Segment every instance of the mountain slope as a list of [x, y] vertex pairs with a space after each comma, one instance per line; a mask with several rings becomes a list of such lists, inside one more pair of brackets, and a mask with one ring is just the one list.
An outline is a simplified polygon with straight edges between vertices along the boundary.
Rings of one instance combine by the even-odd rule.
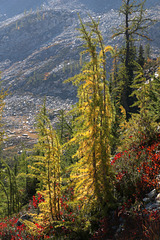
[[[119, 37], [112, 40], [113, 28], [117, 28], [122, 23], [122, 19], [117, 10], [121, 1], [117, 0], [101, 0], [97, 1], [93, 0], [46, 0], [46, 3], [41, 9], [40, 4], [44, 1], [34, 0], [35, 1], [27, 0], [1, 0], [1, 12], [3, 7], [5, 14], [12, 17], [0, 22], [0, 66], [2, 85], [5, 89], [9, 89], [10, 93], [5, 100], [4, 120], [6, 129], [16, 134], [4, 147], [11, 149], [13, 155], [13, 144], [16, 145], [17, 152], [22, 151], [22, 141], [24, 144], [24, 138], [23, 134], [27, 134], [26, 141], [26, 147], [31, 140], [30, 136], [35, 122], [35, 115], [37, 114], [39, 107], [43, 102], [44, 96], [47, 96], [47, 108], [53, 116], [53, 122], [59, 108], [68, 109], [76, 100], [77, 90], [70, 84], [63, 84], [64, 80], [78, 73], [82, 67], [79, 60], [79, 54], [82, 50], [81, 46], [81, 42], [77, 37], [79, 34], [76, 28], [79, 27], [78, 12], [85, 23], [89, 21], [88, 12], [96, 20], [100, 19], [100, 29], [104, 38], [105, 44], [115, 46], [115, 44], [120, 45], [123, 39]], [[151, 43], [152, 47], [152, 51], [157, 57], [160, 47], [160, 33], [159, 29], [160, 21], [160, 4], [153, 9], [148, 11], [148, 15], [153, 19], [157, 18], [159, 21], [150, 31], [150, 35], [153, 40]], [[112, 62], [107, 59], [107, 66]], [[152, 4], [157, 2], [157, 0], [151, 0]], [[30, 11], [24, 12], [24, 8]], [[12, 13], [10, 11], [12, 4]], [[0, 19], [4, 19], [3, 15]], [[34, 9], [31, 12], [30, 8]]]
[[[91, 10], [97, 13], [103, 13], [112, 9], [117, 9], [121, 6], [122, 2], [121, 0], [70, 0], [22, 0], [1, 0], [0, 7], [0, 14], [4, 15], [5, 14], [9, 18], [22, 13], [25, 11], [30, 11], [31, 9], [34, 10], [50, 6], [62, 9], [64, 8], [64, 6], [70, 7], [70, 9], [74, 8], [78, 8], [79, 6], [83, 5], [83, 9], [87, 11]], [[147, 0], [146, 3], [146, 7], [154, 7], [159, 4], [159, 0]]]
[[[0, 69], [2, 72], [2, 78], [4, 87], [8, 88], [9, 86], [11, 91], [16, 93], [19, 92], [24, 94], [28, 93], [46, 95], [59, 96], [63, 98], [75, 98], [74, 88], [70, 86], [62, 84], [65, 79], [72, 76], [79, 71], [81, 67], [79, 63], [79, 55], [81, 42], [77, 39], [78, 33], [76, 29], [79, 25], [77, 14], [78, 11], [84, 21], [88, 21], [89, 19], [86, 13], [88, 7], [90, 7], [90, 14], [96, 19], [100, 18], [100, 28], [104, 37], [106, 45], [109, 44], [113, 46], [118, 43], [119, 45], [123, 39], [120, 38], [112, 39], [112, 28], [117, 28], [122, 20], [118, 12], [112, 9], [120, 3], [119, 0], [107, 1], [107, 12], [96, 12], [92, 10], [97, 7], [97, 2], [92, 0], [92, 6], [90, 0], [85, 1], [83, 0], [48, 0], [48, 6], [36, 11], [28, 12], [19, 15], [0, 23], [0, 37], [1, 41], [0, 48]], [[158, 53], [160, 48], [159, 37], [159, 21], [152, 29], [151, 36], [156, 39], [151, 43], [155, 53]], [[158, 18], [160, 10], [160, 6], [147, 12], [153, 18]], [[98, 2], [101, 7], [105, 6], [106, 1], [101, 0]], [[18, 0], [14, 0], [14, 4], [18, 3]], [[28, 3], [32, 4], [29, 0]]]
[[32, 9], [36, 9], [40, 7], [44, 2], [44, 0], [26, 0], [1, 0], [0, 7], [0, 13], [2, 14], [6, 14], [8, 18], [9, 17], [12, 17], [18, 14], [20, 14], [24, 12], [24, 11], [28, 11]]

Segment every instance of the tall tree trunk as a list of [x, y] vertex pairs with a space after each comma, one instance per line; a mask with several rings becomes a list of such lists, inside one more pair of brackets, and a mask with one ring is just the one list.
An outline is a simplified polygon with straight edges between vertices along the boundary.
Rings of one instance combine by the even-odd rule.
[[129, 31], [129, 4], [130, 0], [127, 0], [126, 5], [126, 12], [125, 19], [126, 29], [125, 33], [126, 43], [126, 55], [125, 64], [126, 68], [128, 68], [129, 60], [129, 39], [130, 41], [129, 36], [130, 38]]

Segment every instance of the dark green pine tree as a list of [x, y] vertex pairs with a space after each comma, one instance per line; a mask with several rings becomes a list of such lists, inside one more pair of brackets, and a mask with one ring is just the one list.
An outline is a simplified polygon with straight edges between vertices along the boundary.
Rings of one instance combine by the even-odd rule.
[[139, 63], [141, 67], [143, 67], [145, 62], [144, 54], [144, 50], [142, 44], [140, 44], [139, 49], [137, 63], [138, 61], [138, 65]]
[[148, 42], [145, 46], [144, 53], [145, 60], [149, 59], [150, 58], [151, 48], [150, 50], [150, 45]]
[[[136, 114], [132, 114], [131, 122], [132, 121], [136, 122], [137, 125], [135, 133], [136, 133], [136, 139], [139, 139], [139, 142], [147, 142], [151, 141], [155, 138], [157, 130], [157, 125], [156, 120], [155, 122], [157, 115], [159, 119], [159, 111], [160, 109], [158, 105], [159, 105], [160, 101], [160, 83], [158, 79], [158, 77], [156, 82], [151, 78], [147, 80], [145, 74], [144, 75], [144, 70], [141, 66], [137, 64], [138, 71], [135, 73], [136, 75], [134, 79], [134, 82], [132, 86], [133, 90], [132, 94], [136, 96], [137, 101], [133, 104], [138, 106], [138, 113]], [[151, 96], [152, 98], [152, 104], [151, 101]]]
[[[2, 197], [1, 206], [7, 204], [7, 213], [4, 209], [4, 215], [8, 215], [8, 216], [14, 213], [15, 212], [19, 211], [20, 201], [19, 191], [16, 177], [10, 166], [2, 159], [1, 158], [0, 181], [0, 196]], [[1, 212], [1, 208], [0, 210]]]
[[136, 59], [135, 45], [135, 41], [139, 41], [141, 38], [145, 38], [149, 40], [149, 39], [147, 35], [147, 30], [152, 21], [146, 16], [144, 6], [146, 0], [144, 0], [140, 2], [133, 0], [123, 0], [122, 5], [120, 9], [120, 13], [123, 17], [123, 23], [119, 28], [115, 30], [115, 34], [112, 36], [114, 37], [118, 36], [123, 35], [124, 39], [124, 46], [120, 49], [119, 54], [120, 52], [120, 62], [118, 76], [117, 78], [119, 86], [120, 92], [120, 101], [123, 106], [125, 109], [128, 117], [130, 116], [129, 112], [134, 112], [136, 109], [131, 108], [131, 107], [135, 100], [134, 98], [130, 96], [132, 92], [131, 84], [133, 83], [135, 66], [134, 62]]
[[150, 99], [149, 104], [149, 108], [152, 119], [155, 120], [158, 124], [160, 121], [160, 68], [159, 68], [155, 75], [152, 79], [152, 82], [150, 82], [150, 86], [149, 95]]

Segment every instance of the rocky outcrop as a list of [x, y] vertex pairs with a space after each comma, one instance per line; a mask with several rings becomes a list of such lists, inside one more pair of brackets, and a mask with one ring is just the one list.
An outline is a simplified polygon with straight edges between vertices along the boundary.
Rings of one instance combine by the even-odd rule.
[[23, 221], [28, 220], [26, 221], [30, 221], [34, 218], [32, 216], [28, 214], [25, 214], [21, 216], [18, 220], [16, 224], [17, 226], [21, 226], [23, 223]]
[[157, 187], [147, 194], [145, 198], [143, 200], [144, 204], [144, 208], [149, 211], [151, 210], [156, 211], [156, 210], [160, 210], [160, 175], [158, 175], [157, 178]]

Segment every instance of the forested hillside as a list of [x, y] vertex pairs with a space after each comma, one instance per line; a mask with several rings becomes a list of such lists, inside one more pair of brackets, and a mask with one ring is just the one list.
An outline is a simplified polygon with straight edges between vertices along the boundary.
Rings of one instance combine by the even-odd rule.
[[[0, 240], [42, 240], [46, 239], [83, 240], [91, 239], [116, 240], [159, 239], [160, 233], [160, 62], [157, 27], [159, 23], [157, 15], [159, 11], [158, 4], [156, 9], [145, 11], [145, 1], [123, 0], [118, 11], [112, 10], [106, 14], [96, 7], [97, 2], [92, 1], [92, 10], [88, 16], [82, 10], [77, 14], [78, 10], [72, 11], [66, 10], [70, 3], [73, 7], [78, 1], [48, 1], [49, 8], [31, 12], [27, 12], [1, 23], [2, 37], [0, 49], [3, 50], [1, 66], [2, 70], [2, 84], [0, 96], [0, 141], [1, 147], [0, 170]], [[85, 6], [89, 8], [91, 1], [81, 2], [79, 8]], [[111, 25], [108, 20], [112, 20], [112, 26], [117, 26], [112, 31], [106, 27]], [[109, 9], [112, 3], [108, 0], [108, 5], [100, 5]], [[152, 47], [150, 43], [150, 37], [153, 37]], [[117, 10], [119, 1], [115, 1]], [[101, 11], [101, 19], [97, 17]], [[155, 32], [155, 36], [151, 36], [151, 32]], [[59, 8], [61, 3], [63, 9]], [[77, 27], [76, 32], [72, 30]]]

